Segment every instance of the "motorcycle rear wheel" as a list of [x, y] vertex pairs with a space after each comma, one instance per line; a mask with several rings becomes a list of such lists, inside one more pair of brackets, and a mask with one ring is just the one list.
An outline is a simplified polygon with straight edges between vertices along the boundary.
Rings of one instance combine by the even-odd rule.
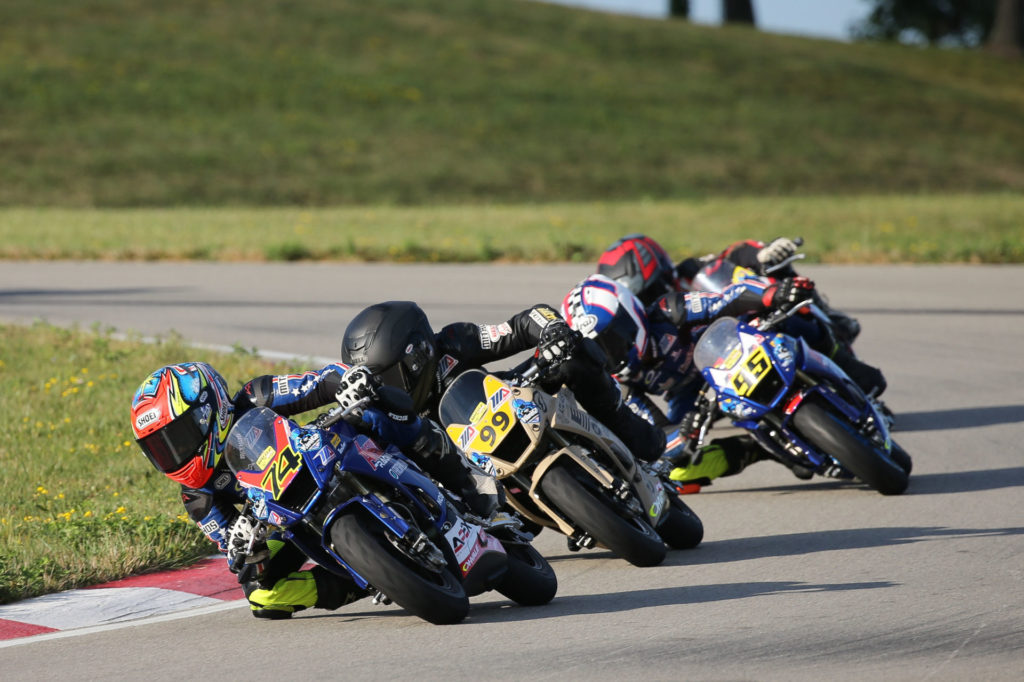
[[817, 403], [803, 403], [793, 415], [794, 426], [813, 446], [835, 458], [860, 480], [884, 495], [896, 495], [905, 492], [909, 481], [908, 473], [889, 455], [871, 444], [844, 420]]
[[520, 605], [527, 606], [537, 606], [549, 603], [554, 597], [557, 591], [557, 579], [553, 569], [547, 561], [532, 545], [508, 542], [503, 544], [507, 557], [507, 571], [495, 588], [498, 592]]
[[662, 521], [655, 529], [662, 539], [673, 549], [690, 549], [699, 545], [702, 540], [704, 531], [702, 522], [695, 512], [673, 492], [669, 492], [669, 509]]
[[458, 579], [447, 568], [437, 573], [416, 564], [413, 560], [395, 548], [383, 533], [383, 527], [366, 521], [357, 513], [342, 515], [330, 528], [330, 535], [335, 551], [357, 572], [396, 603], [411, 613], [433, 624], [452, 624], [460, 622], [469, 614], [469, 600]]
[[555, 463], [545, 474], [540, 483], [541, 489], [554, 505], [559, 509], [573, 522], [614, 553], [634, 565], [643, 567], [657, 565], [663, 562], [667, 554], [665, 545], [653, 528], [643, 520], [623, 518], [612, 502], [576, 477], [591, 477], [576, 466]]

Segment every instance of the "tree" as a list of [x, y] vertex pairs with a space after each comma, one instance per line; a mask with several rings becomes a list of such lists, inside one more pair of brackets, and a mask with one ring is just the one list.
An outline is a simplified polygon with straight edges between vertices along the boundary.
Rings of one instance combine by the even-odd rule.
[[994, 21], [996, 0], [872, 0], [874, 6], [867, 18], [854, 28], [854, 37], [881, 40], [897, 40], [907, 42], [924, 42], [930, 45], [951, 45], [969, 47], [977, 47], [985, 44]]
[[1007, 56], [1020, 56], [1024, 47], [1024, 0], [997, 0], [993, 25], [987, 42], [986, 47], [995, 53]]
[[722, 5], [722, 15], [724, 23], [745, 23], [752, 26], [755, 25], [755, 20], [752, 0], [723, 0]]
[[669, 16], [676, 18], [688, 19], [690, 11], [690, 4], [689, 0], [669, 0]]

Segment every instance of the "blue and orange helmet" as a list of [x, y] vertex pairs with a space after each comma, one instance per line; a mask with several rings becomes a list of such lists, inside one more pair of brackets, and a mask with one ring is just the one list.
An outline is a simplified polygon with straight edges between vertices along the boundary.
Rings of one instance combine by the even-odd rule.
[[132, 427], [136, 441], [153, 466], [170, 478], [188, 487], [199, 488], [208, 482], [224, 451], [233, 415], [233, 407], [224, 378], [207, 363], [194, 362], [166, 366], [154, 372], [141, 385], [134, 395], [131, 410]]
[[648, 348], [648, 323], [643, 304], [627, 287], [603, 275], [597, 274], [584, 279], [566, 295], [562, 302], [561, 311], [567, 323], [585, 337], [592, 338], [601, 346], [608, 358], [611, 370], [615, 373], [626, 368], [635, 369], [646, 359]]

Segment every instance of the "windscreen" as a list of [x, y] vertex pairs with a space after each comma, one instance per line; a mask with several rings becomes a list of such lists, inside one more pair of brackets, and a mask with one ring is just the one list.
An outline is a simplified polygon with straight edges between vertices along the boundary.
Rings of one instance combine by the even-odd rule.
[[701, 370], [711, 367], [722, 369], [728, 369], [739, 357], [740, 340], [737, 333], [738, 320], [731, 317], [724, 317], [717, 320], [706, 329], [700, 338], [694, 352], [694, 364]]
[[439, 405], [439, 416], [443, 426], [447, 427], [452, 424], [469, 424], [473, 413], [480, 404], [485, 402], [487, 398], [483, 384], [483, 380], [486, 375], [483, 371], [474, 369], [464, 372], [452, 383], [443, 396]]
[[264, 456], [269, 452], [271, 457], [276, 451], [274, 422], [278, 415], [267, 407], [256, 407], [247, 412], [234, 426], [230, 432], [225, 454], [228, 465], [235, 474], [241, 471], [261, 471], [270, 460]]

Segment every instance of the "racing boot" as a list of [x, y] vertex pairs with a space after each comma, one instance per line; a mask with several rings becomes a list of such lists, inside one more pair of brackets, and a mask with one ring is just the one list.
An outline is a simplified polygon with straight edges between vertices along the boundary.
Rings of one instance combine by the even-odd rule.
[[699, 491], [700, 487], [709, 485], [714, 478], [738, 474], [752, 463], [767, 458], [767, 454], [748, 435], [737, 435], [714, 440], [701, 448], [696, 457], [691, 461], [682, 460], [668, 472], [669, 483], [675, 487], [677, 493], [682, 494]]
[[269, 589], [254, 581], [243, 584], [243, 590], [250, 603], [251, 612], [255, 617], [276, 620], [289, 618], [296, 612], [312, 607], [333, 610], [371, 594], [360, 588], [351, 580], [332, 573], [317, 565], [313, 569], [293, 572], [275, 582]]

